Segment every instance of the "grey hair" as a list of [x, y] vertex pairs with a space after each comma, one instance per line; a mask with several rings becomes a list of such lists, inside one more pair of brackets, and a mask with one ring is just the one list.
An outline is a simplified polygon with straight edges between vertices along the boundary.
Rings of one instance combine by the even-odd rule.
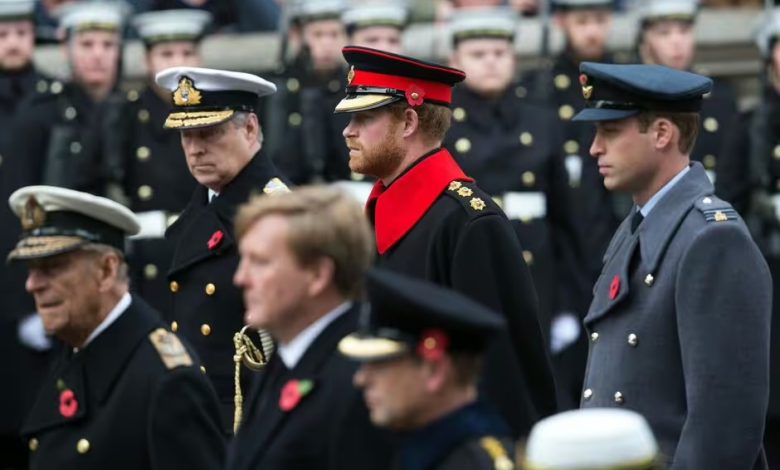
[[[250, 114], [255, 114], [257, 117], [256, 113], [251, 113], [247, 111], [236, 111], [231, 118], [230, 121], [236, 128], [239, 128], [245, 126]], [[258, 132], [257, 141], [262, 147], [264, 137], [258, 118]]]
[[99, 255], [115, 254], [120, 259], [120, 264], [117, 273], [117, 280], [122, 283], [129, 283], [129, 267], [126, 261], [125, 256], [120, 250], [114, 247], [107, 245], [95, 243], [89, 243], [82, 246], [81, 250]]

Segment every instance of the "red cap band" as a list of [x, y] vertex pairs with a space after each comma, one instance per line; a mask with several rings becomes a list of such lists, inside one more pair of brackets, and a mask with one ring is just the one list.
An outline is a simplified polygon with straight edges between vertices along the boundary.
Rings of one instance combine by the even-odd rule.
[[418, 93], [422, 95], [418, 97], [412, 97], [413, 100], [421, 99], [425, 101], [434, 101], [443, 104], [450, 104], [452, 99], [452, 87], [447, 84], [411, 78], [365, 71], [354, 69], [354, 76], [347, 87], [358, 87], [362, 86], [366, 87], [387, 88], [395, 89], [405, 92], [408, 100], [410, 93]]

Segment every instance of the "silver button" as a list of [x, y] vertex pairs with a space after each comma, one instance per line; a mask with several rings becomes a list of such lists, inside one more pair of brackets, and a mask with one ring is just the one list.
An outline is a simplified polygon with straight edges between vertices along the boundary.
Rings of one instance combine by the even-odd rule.
[[592, 398], [593, 392], [590, 388], [588, 388], [583, 391], [583, 397], [585, 400], [589, 400]]
[[599, 338], [599, 333], [597, 332], [592, 332], [590, 336], [592, 342], [596, 342]]
[[636, 334], [632, 333], [628, 335], [627, 339], [627, 343], [632, 347], [637, 347], [638, 343], [638, 337]]
[[82, 144], [79, 142], [75, 141], [70, 144], [69, 148], [71, 153], [76, 154], [80, 153], [82, 150]]
[[623, 395], [620, 391], [616, 391], [614, 395], [614, 402], [620, 405], [624, 404], [625, 400], [624, 396]]
[[647, 274], [644, 280], [645, 284], [649, 287], [653, 285], [654, 281], [654, 276], [651, 274]]

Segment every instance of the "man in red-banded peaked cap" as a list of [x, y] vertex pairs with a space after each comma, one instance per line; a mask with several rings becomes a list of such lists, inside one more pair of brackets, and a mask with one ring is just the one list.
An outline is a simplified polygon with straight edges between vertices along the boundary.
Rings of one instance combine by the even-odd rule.
[[548, 358], [538, 319], [538, 301], [520, 243], [506, 216], [490, 197], [467, 176], [442, 144], [452, 118], [451, 103], [453, 87], [466, 77], [461, 70], [365, 47], [348, 46], [342, 51], [350, 67], [345, 98], [336, 106], [335, 113], [351, 113], [351, 120], [343, 132], [349, 152], [351, 171], [378, 179], [368, 197], [366, 212], [374, 226], [380, 266], [452, 288], [503, 314], [508, 325], [488, 350], [481, 380], [480, 396], [499, 410], [510, 425], [516, 437], [526, 434], [536, 420], [556, 411], [556, 398]]

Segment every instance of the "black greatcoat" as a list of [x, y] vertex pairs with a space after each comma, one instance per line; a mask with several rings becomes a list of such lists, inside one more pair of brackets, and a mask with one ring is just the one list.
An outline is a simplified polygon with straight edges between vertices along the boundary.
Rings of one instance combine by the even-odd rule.
[[[352, 378], [358, 363], [341, 355], [337, 350], [338, 341], [357, 329], [358, 307], [352, 306], [348, 311], [338, 317], [319, 334], [292, 370], [287, 371], [278, 355], [274, 355], [268, 367], [259, 378], [247, 400], [244, 421], [229, 449], [227, 469], [301, 470], [314, 469], [382, 469], [389, 464], [391, 448], [387, 443], [388, 436], [371, 425], [361, 392], [352, 385]], [[293, 409], [284, 412], [280, 406], [281, 389], [291, 380], [311, 380], [314, 386]]]
[[[223, 463], [225, 451], [217, 401], [213, 389], [199, 369], [197, 359], [189, 354], [175, 335], [163, 329], [157, 313], [136, 296], [130, 305], [120, 317], [81, 351], [74, 353], [69, 347], [43, 385], [23, 428], [31, 450], [30, 469], [93, 469], [132, 470], [177, 468], [200, 469], [216, 469]], [[62, 415], [61, 392], [67, 389], [73, 392], [78, 405], [72, 418]], [[165, 338], [165, 343], [155, 342], [153, 334]]]
[[165, 233], [175, 248], [168, 277], [172, 300], [170, 311], [171, 327], [190, 343], [198, 353], [222, 405], [225, 429], [232, 429], [234, 388], [233, 335], [243, 327], [244, 308], [241, 291], [231, 282], [239, 261], [233, 219], [237, 207], [249, 200], [250, 196], [278, 187], [273, 183], [286, 180], [263, 153], [258, 152], [241, 172], [223, 190], [212, 202], [208, 204], [208, 189], [202, 185], [196, 188], [190, 202], [180, 217]]
[[541, 331], [537, 298], [529, 270], [523, 258], [521, 246], [509, 220], [488, 194], [473, 184], [445, 149], [437, 149], [419, 160], [387, 188], [380, 182], [376, 183], [367, 205], [369, 215], [375, 227], [380, 266], [450, 287], [504, 314], [508, 327], [487, 352], [481, 386], [484, 399], [498, 408], [516, 436], [525, 435], [537, 420], [556, 411], [556, 396], [547, 350]]

